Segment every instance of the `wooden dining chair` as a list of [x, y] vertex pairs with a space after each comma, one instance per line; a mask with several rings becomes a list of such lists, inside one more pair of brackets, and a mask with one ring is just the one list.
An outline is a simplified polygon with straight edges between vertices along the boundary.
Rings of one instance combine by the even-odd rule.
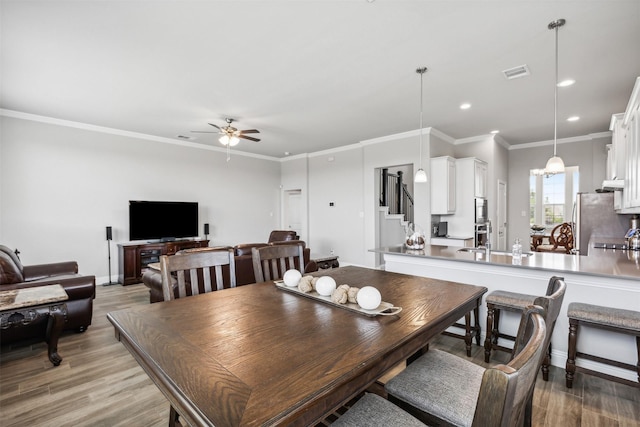
[[385, 388], [389, 394], [389, 400], [367, 393], [331, 425], [335, 427], [354, 426], [398, 426], [443, 425], [485, 427], [521, 425], [528, 398], [534, 385], [539, 364], [544, 354], [546, 330], [541, 307], [530, 306], [522, 315], [517, 340], [518, 355], [506, 365], [499, 365], [486, 369], [467, 360], [439, 350], [430, 350], [390, 381]]
[[235, 287], [236, 283], [234, 254], [232, 249], [217, 249], [211, 248], [211, 250], [202, 250], [177, 254], [172, 256], [160, 256], [160, 265], [164, 300], [168, 301], [178, 298], [224, 289], [225, 285], [225, 276], [228, 276], [227, 287]]
[[[227, 248], [201, 248], [197, 250], [185, 251], [172, 256], [160, 256], [160, 264], [164, 302], [176, 299], [224, 289], [225, 285], [223, 267], [228, 266], [228, 287], [236, 287], [235, 265], [233, 249]], [[169, 427], [181, 426], [178, 413], [173, 406], [170, 406]]]
[[571, 224], [565, 222], [554, 227], [549, 237], [549, 244], [541, 244], [537, 245], [535, 250], [538, 252], [556, 252], [570, 254], [574, 247], [574, 243], [573, 228]]
[[288, 245], [282, 244], [280, 245], [268, 246], [256, 248], [252, 248], [252, 259], [255, 278], [256, 282], [261, 282], [280, 279], [288, 269], [297, 269], [304, 275], [303, 246], [299, 244]]

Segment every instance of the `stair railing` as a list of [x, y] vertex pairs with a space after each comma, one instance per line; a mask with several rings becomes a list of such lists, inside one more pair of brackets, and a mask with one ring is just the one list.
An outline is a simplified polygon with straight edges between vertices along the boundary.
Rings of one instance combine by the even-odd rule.
[[380, 206], [385, 206], [389, 208], [389, 214], [400, 214], [404, 215], [405, 221], [414, 222], [414, 201], [412, 196], [408, 190], [406, 185], [403, 181], [403, 172], [399, 171], [395, 174], [390, 174], [387, 168], [383, 168], [380, 175], [381, 183]]

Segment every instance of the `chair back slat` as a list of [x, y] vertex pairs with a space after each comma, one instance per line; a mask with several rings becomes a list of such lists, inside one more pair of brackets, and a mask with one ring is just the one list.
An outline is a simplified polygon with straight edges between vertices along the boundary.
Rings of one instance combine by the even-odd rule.
[[[212, 279], [216, 278], [216, 290], [224, 289], [224, 276], [222, 266], [228, 266], [229, 276], [228, 287], [236, 287], [234, 254], [232, 249], [211, 249], [213, 250], [179, 253], [173, 256], [161, 256], [160, 261], [164, 301], [210, 292], [214, 290]], [[177, 295], [177, 297], [173, 288], [176, 281]], [[216, 275], [212, 275], [211, 268], [213, 267]]]
[[542, 307], [530, 306], [523, 313], [518, 331], [518, 337], [525, 336], [526, 343], [518, 354], [506, 365], [498, 365], [488, 369], [484, 372], [472, 425], [476, 427], [485, 426], [509, 426], [520, 425], [523, 419], [529, 396], [533, 389], [539, 367], [546, 349], [545, 345], [546, 329]]
[[261, 282], [280, 279], [288, 269], [297, 269], [304, 274], [303, 249], [302, 244], [292, 244], [290, 245], [282, 245], [268, 246], [257, 248], [252, 248], [252, 258], [254, 269], [254, 274], [256, 282]]

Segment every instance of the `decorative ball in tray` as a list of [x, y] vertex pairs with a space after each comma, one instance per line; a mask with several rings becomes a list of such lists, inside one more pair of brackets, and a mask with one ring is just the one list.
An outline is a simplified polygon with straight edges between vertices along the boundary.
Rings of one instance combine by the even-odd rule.
[[379, 290], [372, 286], [357, 287], [344, 284], [338, 286], [335, 280], [329, 276], [314, 277], [310, 275], [302, 276], [298, 270], [288, 270], [284, 275], [282, 281], [274, 282], [278, 288], [350, 310], [369, 316], [398, 314], [402, 309], [391, 304], [383, 301]]

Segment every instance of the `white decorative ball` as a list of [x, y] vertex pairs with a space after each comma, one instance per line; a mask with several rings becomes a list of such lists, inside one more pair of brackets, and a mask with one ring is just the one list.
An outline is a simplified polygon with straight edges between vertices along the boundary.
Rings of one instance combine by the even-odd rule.
[[302, 275], [298, 270], [294, 269], [290, 269], [285, 272], [283, 276], [283, 280], [286, 286], [292, 287], [296, 287], [301, 279]]
[[317, 280], [316, 285], [316, 290], [320, 295], [325, 296], [330, 296], [336, 288], [336, 282], [332, 277], [328, 276], [322, 276]]
[[377, 308], [381, 302], [381, 295], [379, 291], [375, 288], [371, 286], [363, 286], [358, 292], [356, 296], [357, 303], [361, 308], [369, 310], [373, 310]]

